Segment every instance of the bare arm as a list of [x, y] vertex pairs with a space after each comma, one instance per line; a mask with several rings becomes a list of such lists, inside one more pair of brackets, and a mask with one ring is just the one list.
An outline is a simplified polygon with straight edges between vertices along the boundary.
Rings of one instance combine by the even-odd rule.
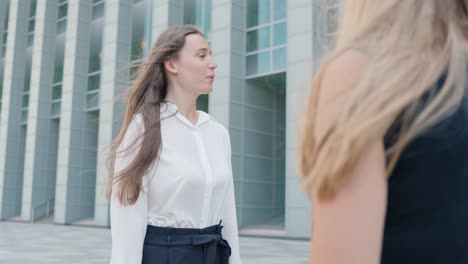
[[[311, 254], [310, 263], [317, 264], [336, 264], [340, 263], [353, 264], [375, 264], [380, 263], [383, 229], [386, 207], [387, 185], [385, 170], [385, 156], [383, 140], [379, 140], [368, 146], [354, 170], [349, 171], [349, 180], [331, 201], [313, 201], [313, 232], [311, 246]], [[347, 98], [346, 93], [353, 89], [366, 62], [366, 58], [361, 54], [354, 51], [348, 51], [330, 64], [327, 69], [323, 78], [317, 112], [317, 135], [323, 135], [340, 110], [341, 102]]]

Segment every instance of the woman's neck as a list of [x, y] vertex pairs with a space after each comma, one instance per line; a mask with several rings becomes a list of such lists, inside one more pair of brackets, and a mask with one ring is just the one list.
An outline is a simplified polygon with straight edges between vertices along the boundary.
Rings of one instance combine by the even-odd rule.
[[187, 118], [191, 123], [196, 124], [198, 120], [198, 113], [196, 110], [196, 99], [198, 99], [194, 96], [188, 96], [176, 95], [172, 93], [171, 93], [166, 96], [165, 101], [167, 101], [173, 104], [177, 107], [177, 112]]

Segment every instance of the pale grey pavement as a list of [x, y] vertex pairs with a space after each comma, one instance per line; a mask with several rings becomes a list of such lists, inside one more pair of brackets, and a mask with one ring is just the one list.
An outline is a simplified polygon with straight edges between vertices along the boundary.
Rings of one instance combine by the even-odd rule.
[[[0, 221], [0, 264], [53, 264], [57, 263], [84, 264], [104, 264], [109, 262], [111, 242], [110, 229], [103, 228], [59, 225], [35, 223], [36, 224]], [[244, 264], [306, 264], [309, 247], [308, 242], [282, 239], [272, 239], [248, 237], [240, 237], [241, 257]]]

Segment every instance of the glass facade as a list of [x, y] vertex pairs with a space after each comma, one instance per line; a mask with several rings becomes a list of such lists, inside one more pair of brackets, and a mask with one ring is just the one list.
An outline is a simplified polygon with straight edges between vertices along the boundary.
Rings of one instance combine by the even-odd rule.
[[5, 60], [5, 55], [7, 42], [8, 34], [9, 11], [9, 1], [7, 1], [5, 10], [2, 10], [3, 14], [2, 14], [5, 18], [3, 24], [3, 28], [0, 28], [0, 32], [2, 39], [1, 38], [0, 53], [0, 112], [1, 110], [2, 101], [3, 89], [3, 79]]
[[28, 117], [29, 100], [30, 90], [31, 71], [32, 57], [32, 48], [34, 37], [35, 21], [35, 17], [37, 6], [37, 0], [31, 0], [29, 17], [28, 22], [27, 40], [26, 61], [25, 78], [22, 96], [21, 124], [26, 125]]
[[286, 67], [286, 47], [287, 31], [286, 8], [286, 0], [247, 0], [247, 8], [246, 57], [246, 69], [245, 73], [246, 77], [253, 77], [285, 71]]
[[132, 10], [132, 25], [130, 59], [131, 63], [130, 74], [130, 78], [132, 81], [135, 77], [135, 74], [145, 57], [151, 47], [151, 25], [150, 21], [151, 15], [149, 11], [151, 6], [150, 0], [134, 0], [134, 4]]
[[0, 32], [2, 33], [1, 52], [0, 57], [3, 58], [4, 58], [6, 49], [6, 46], [8, 34], [8, 30], [9, 14], [9, 1], [7, 1], [5, 10], [2, 10], [5, 20], [4, 18], [3, 28]]
[[104, 8], [105, 0], [93, 0], [92, 13], [90, 44], [89, 62], [88, 71], [88, 79], [86, 91], [86, 111], [94, 111], [99, 110], [99, 96], [100, 80], [101, 72], [100, 72], [102, 56], [102, 44], [103, 26]]
[[[128, 85], [127, 73], [135, 71], [144, 60], [155, 37], [150, 34], [173, 24], [194, 24], [202, 30], [208, 40], [218, 66], [214, 93], [198, 97], [197, 108], [207, 112], [229, 130], [232, 150], [232, 164], [239, 224], [244, 228], [275, 225], [277, 229], [286, 230], [288, 220], [293, 234], [299, 234], [311, 224], [304, 215], [305, 210], [296, 186], [296, 178], [291, 163], [287, 163], [294, 146], [286, 146], [286, 141], [295, 141], [289, 120], [292, 109], [289, 94], [301, 94], [292, 85], [300, 70], [314, 68], [304, 58], [318, 55], [314, 48], [316, 33], [309, 24], [296, 30], [290, 26], [301, 21], [295, 14], [305, 14], [303, 6], [287, 5], [287, 0], [247, 0], [224, 5], [214, 0], [184, 0], [178, 4], [162, 4], [157, 0], [130, 0], [118, 5], [112, 1], [100, 0], [73, 1], [57, 0], [57, 6], [46, 5], [49, 9], [56, 8], [54, 18], [37, 18], [38, 23], [45, 23], [46, 27], [35, 25], [35, 1], [28, 0], [31, 5], [31, 14], [18, 12], [23, 18], [24, 29], [17, 38], [8, 40], [14, 47], [22, 38], [27, 47], [23, 52], [12, 54], [11, 64], [5, 65], [5, 58], [8, 14], [0, 7], [0, 21], [5, 21], [1, 29], [0, 84], [15, 85], [4, 90], [16, 92], [6, 114], [15, 120], [0, 125], [8, 133], [0, 139], [0, 146], [7, 142], [40, 142], [33, 148], [48, 159], [47, 175], [51, 177], [47, 184], [51, 195], [48, 199], [58, 199], [53, 203], [55, 217], [53, 221], [60, 224], [74, 224], [78, 221], [92, 219], [96, 225], [108, 226], [107, 200], [101, 197], [105, 175], [100, 149], [112, 140], [122, 121], [122, 104], [114, 101]], [[41, 82], [30, 87], [32, 50], [40, 52], [40, 43], [34, 43], [34, 35], [43, 34], [38, 30], [55, 24], [55, 46], [42, 49], [51, 55], [43, 68], [33, 70]], [[336, 24], [336, 1], [323, 1], [321, 21], [329, 18], [321, 24], [328, 30], [321, 30], [322, 42], [334, 36]], [[20, 151], [12, 158], [30, 165], [36, 159], [26, 147], [26, 154]], [[3, 82], [5, 67], [21, 74], [21, 80], [14, 79]], [[311, 10], [311, 22], [317, 20], [315, 4], [305, 1], [304, 6]], [[25, 174], [42, 184], [31, 166]], [[36, 122], [50, 122], [46, 125], [26, 126], [26, 122], [37, 118]], [[52, 103], [44, 110], [41, 105], [43, 93]], [[28, 116], [29, 101], [36, 106], [34, 116]], [[67, 73], [64, 83], [64, 62], [74, 64]], [[42, 8], [46, 1], [37, 1], [42, 15], [51, 13]], [[10, 198], [27, 209], [27, 201]], [[39, 89], [38, 95], [30, 98], [29, 89]], [[10, 176], [18, 180], [22, 177], [19, 169]], [[296, 37], [311, 40], [313, 44], [296, 41]], [[0, 156], [0, 168], [10, 160]], [[41, 83], [50, 77], [53, 81], [46, 87]], [[103, 70], [107, 75], [105, 85], [101, 85]], [[26, 6], [18, 1], [11, 1], [9, 5]], [[87, 34], [69, 34], [71, 29]], [[10, 17], [17, 15], [13, 11], [22, 9], [11, 8]], [[51, 132], [38, 132], [33, 129], [49, 129]], [[169, 14], [166, 20], [156, 14]], [[18, 123], [23, 124], [21, 137]], [[304, 219], [299, 225], [293, 219]], [[37, 191], [35, 186], [25, 191]], [[2, 153], [12, 153], [4, 148]], [[19, 161], [14, 167], [22, 167]], [[73, 105], [64, 105], [65, 100]], [[128, 9], [121, 13], [120, 8]], [[105, 26], [104, 21], [112, 22]], [[0, 211], [6, 206], [2, 203]]]
[[209, 43], [211, 40], [211, 18], [212, 0], [184, 0], [184, 14], [183, 18], [184, 24], [192, 24], [198, 26], [202, 31]]
[[37, 2], [37, 0], [31, 0], [30, 11], [28, 23], [28, 28], [27, 45], [28, 47], [32, 46], [33, 41], [34, 37], [35, 21], [35, 17]]
[[60, 0], [58, 7], [57, 27], [55, 47], [54, 66], [53, 80], [51, 100], [51, 118], [59, 118], [61, 110], [62, 88], [63, 74], [64, 52], [65, 39], [66, 25], [68, 10], [68, 0]]

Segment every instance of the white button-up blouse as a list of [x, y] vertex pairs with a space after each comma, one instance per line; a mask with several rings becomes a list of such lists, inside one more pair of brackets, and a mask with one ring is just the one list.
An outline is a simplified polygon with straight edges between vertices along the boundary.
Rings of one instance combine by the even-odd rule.
[[[148, 174], [143, 177], [143, 189], [134, 205], [123, 206], [113, 194], [111, 200], [112, 264], [132, 264], [141, 263], [144, 240], [147, 225], [182, 228], [201, 228], [218, 224], [221, 219], [224, 227], [222, 231], [223, 236], [230, 244], [232, 252], [230, 260], [230, 264], [240, 264], [238, 235], [231, 161], [231, 149], [228, 131], [205, 112], [199, 111], [198, 122], [194, 126], [187, 118], [177, 112], [177, 107], [171, 103], [166, 103], [161, 106], [161, 134], [162, 144], [158, 159]], [[126, 150], [144, 131], [142, 114], [138, 114], [133, 117], [119, 150]], [[138, 152], [138, 148], [130, 149], [125, 153], [117, 155], [115, 163], [115, 173], [124, 169], [132, 162]]]

